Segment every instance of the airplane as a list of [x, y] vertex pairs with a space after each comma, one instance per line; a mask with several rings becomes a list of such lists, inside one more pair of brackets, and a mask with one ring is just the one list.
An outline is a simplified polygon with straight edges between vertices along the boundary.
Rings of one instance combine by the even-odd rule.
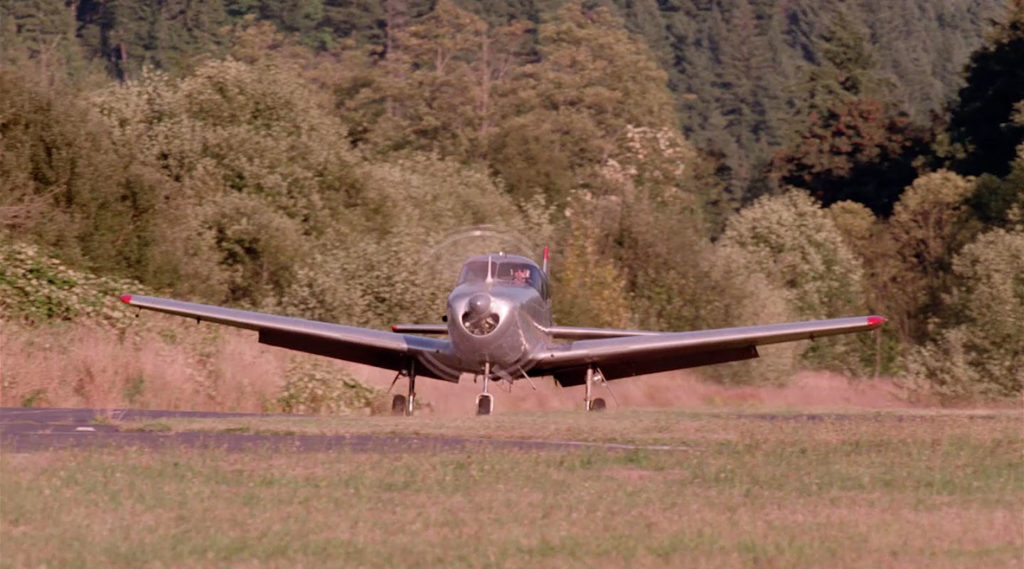
[[544, 249], [542, 267], [525, 257], [500, 252], [468, 258], [448, 299], [442, 324], [395, 324], [391, 332], [133, 294], [120, 296], [123, 303], [136, 307], [257, 331], [259, 343], [396, 371], [391, 387], [403, 376], [408, 380], [407, 394], [393, 396], [392, 412], [411, 416], [414, 410], [416, 379], [422, 377], [457, 383], [465, 373], [482, 379], [482, 391], [476, 399], [476, 414], [489, 416], [495, 408], [489, 382], [525, 380], [533, 385], [532, 378], [550, 376], [561, 386], [585, 385], [584, 408], [590, 412], [606, 408], [604, 398], [594, 397], [593, 388], [612, 380], [666, 371], [757, 358], [759, 346], [878, 329], [887, 319], [877, 315], [693, 331], [676, 332], [560, 326], [554, 325], [548, 279], [548, 248]]

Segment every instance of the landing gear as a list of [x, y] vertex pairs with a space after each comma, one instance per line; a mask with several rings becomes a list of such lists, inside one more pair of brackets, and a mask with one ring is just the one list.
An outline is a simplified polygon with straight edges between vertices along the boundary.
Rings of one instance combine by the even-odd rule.
[[393, 397], [391, 410], [393, 415], [398, 416], [404, 415], [407, 407], [407, 400], [405, 396], [401, 395], [396, 395]]
[[490, 415], [493, 410], [493, 396], [489, 393], [482, 393], [477, 396], [476, 410], [476, 414], [483, 416]]
[[402, 375], [407, 376], [409, 380], [407, 397], [396, 393], [392, 400], [392, 415], [398, 416], [402, 415], [410, 417], [413, 413], [415, 401], [415, 381], [416, 377], [415, 368], [415, 360], [411, 360], [408, 365], [408, 368], [399, 370], [392, 382], [389, 391], [395, 384]]
[[604, 411], [607, 407], [606, 401], [602, 398], [592, 398], [592, 392], [593, 385], [598, 382], [603, 383], [614, 399], [614, 392], [612, 392], [607, 380], [596, 366], [590, 365], [587, 369], [585, 379], [585, 410], [590, 411]]
[[489, 380], [491, 373], [491, 366], [490, 362], [485, 362], [483, 373], [483, 392], [478, 395], [476, 403], [476, 414], [479, 416], [487, 416], [492, 414], [493, 410], [493, 396], [488, 392], [489, 386]]

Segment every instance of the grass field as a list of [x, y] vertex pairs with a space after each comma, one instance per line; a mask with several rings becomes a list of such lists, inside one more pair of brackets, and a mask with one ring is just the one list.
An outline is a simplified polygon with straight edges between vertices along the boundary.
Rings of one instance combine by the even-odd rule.
[[768, 416], [749, 414], [693, 413], [661, 410], [594, 414], [568, 413], [508, 415], [485, 418], [294, 418], [170, 421], [159, 429], [326, 433], [370, 432], [514, 439], [611, 441], [678, 446], [687, 450], [610, 450], [599, 448], [541, 451], [480, 449], [437, 453], [231, 453], [182, 449], [158, 451], [140, 449], [2, 454], [0, 470], [0, 567], [866, 567], [1021, 567], [1024, 562], [1024, 424], [1021, 413], [914, 412]]

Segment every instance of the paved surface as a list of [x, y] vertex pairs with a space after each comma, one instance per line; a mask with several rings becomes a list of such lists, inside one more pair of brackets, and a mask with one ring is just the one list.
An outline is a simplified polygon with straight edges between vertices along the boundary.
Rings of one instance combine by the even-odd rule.
[[347, 435], [259, 434], [220, 432], [147, 432], [122, 429], [115, 425], [105, 424], [104, 419], [120, 422], [140, 422], [182, 417], [199, 418], [260, 417], [255, 414], [140, 410], [44, 409], [0, 408], [0, 452], [30, 452], [72, 448], [123, 447], [168, 448], [182, 447], [215, 449], [244, 452], [289, 450], [303, 452], [347, 451], [384, 453], [388, 452], [451, 451], [473, 448], [508, 448], [528, 450], [563, 450], [593, 447], [617, 450], [688, 450], [684, 447], [643, 446], [566, 441], [540, 441], [360, 434]]
[[[30, 452], [69, 448], [123, 447], [165, 448], [181, 447], [218, 449], [238, 452], [278, 451], [318, 452], [337, 451], [386, 453], [449, 451], [485, 448], [535, 450], [564, 450], [586, 448], [599, 448], [613, 450], [662, 450], [673, 451], [694, 450], [688, 447], [620, 444], [569, 441], [508, 440], [430, 436], [367, 434], [337, 435], [245, 433], [229, 432], [146, 432], [107, 423], [112, 420], [118, 424], [137, 423], [140, 428], [146, 423], [172, 418], [208, 418], [261, 417], [257, 414], [141, 410], [45, 409], [0, 408], [0, 452]], [[827, 421], [894, 422], [931, 420], [928, 416], [896, 413], [872, 414], [805, 413], [801, 414], [736, 414], [737, 418], [760, 420], [767, 422], [796, 422], [815, 423]], [[980, 414], [969, 418], [983, 420], [995, 418], [995, 414]]]

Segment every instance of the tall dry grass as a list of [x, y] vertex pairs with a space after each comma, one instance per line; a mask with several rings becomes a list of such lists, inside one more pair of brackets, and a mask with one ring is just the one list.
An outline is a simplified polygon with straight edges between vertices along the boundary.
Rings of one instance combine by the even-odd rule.
[[[48, 326], [29, 326], [0, 320], [0, 406], [113, 407], [254, 412], [279, 410], [278, 401], [289, 373], [296, 363], [328, 366], [382, 391], [389, 388], [395, 373], [261, 345], [253, 332], [191, 321], [161, 314], [144, 313], [137, 319], [127, 314], [117, 327], [80, 322]], [[731, 387], [703, 381], [697, 371], [682, 371], [616, 381], [607, 389], [599, 386], [595, 394], [605, 398], [612, 409], [653, 407], [718, 408], [884, 409], [909, 407], [904, 394], [889, 380], [851, 380], [838, 374], [801, 372], [787, 386]], [[583, 387], [561, 388], [549, 379], [536, 379], [536, 391], [526, 382], [495, 384], [496, 412], [582, 409]], [[460, 384], [429, 380], [418, 381], [417, 388], [424, 412], [446, 415], [473, 415], [476, 397], [482, 388], [467, 376]], [[394, 386], [397, 392], [405, 392], [407, 383], [403, 379]]]
[[253, 332], [194, 323], [160, 315], [145, 315], [151, 322], [118, 330], [86, 323], [28, 327], [12, 322], [0, 322], [0, 406], [35, 405], [42, 406], [111, 408], [123, 407], [256, 412], [271, 410], [281, 392], [290, 358], [307, 357], [259, 345]]

